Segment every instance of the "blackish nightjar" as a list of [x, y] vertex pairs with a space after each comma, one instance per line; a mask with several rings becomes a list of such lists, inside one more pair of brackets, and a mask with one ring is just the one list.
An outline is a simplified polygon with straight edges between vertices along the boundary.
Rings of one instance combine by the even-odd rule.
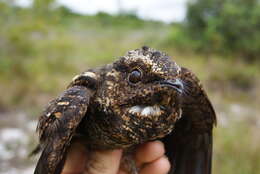
[[[197, 77], [189, 70], [179, 66], [166, 54], [145, 46], [140, 49], [129, 51], [125, 56], [121, 57], [113, 63], [94, 69], [90, 69], [74, 77], [72, 81], [64, 92], [58, 97], [51, 101], [39, 119], [37, 130], [39, 134], [41, 154], [34, 173], [37, 174], [59, 174], [63, 167], [66, 157], [67, 151], [70, 145], [75, 139], [79, 138], [85, 142], [87, 149], [94, 150], [123, 148], [125, 152], [125, 158], [131, 158], [131, 153], [137, 145], [148, 141], [157, 140], [161, 140], [165, 144], [166, 154], [172, 166], [169, 174], [211, 174], [212, 146], [212, 130], [215, 123], [216, 125], [216, 116], [213, 108], [204, 90]], [[134, 166], [129, 169], [131, 173], [136, 173], [139, 169], [133, 170]], [[121, 165], [129, 165], [133, 163]]]

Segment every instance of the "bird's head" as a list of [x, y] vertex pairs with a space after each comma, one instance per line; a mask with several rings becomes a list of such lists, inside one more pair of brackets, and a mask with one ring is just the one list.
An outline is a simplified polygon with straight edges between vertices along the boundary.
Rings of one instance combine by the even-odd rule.
[[97, 79], [96, 87], [97, 91], [93, 101], [94, 110], [97, 115], [92, 118], [92, 123], [102, 120], [106, 127], [101, 129], [106, 132], [106, 130], [111, 138], [121, 146], [126, 146], [140, 143], [144, 141], [156, 139], [164, 136], [172, 131], [175, 122], [181, 115], [180, 100], [183, 89], [183, 85], [180, 76], [181, 68], [164, 53], [147, 47], [141, 47], [143, 48], [130, 51], [124, 56], [120, 58], [112, 64], [108, 66], [98, 74], [94, 72], [87, 72], [83, 73], [83, 76], [92, 76], [92, 79]]

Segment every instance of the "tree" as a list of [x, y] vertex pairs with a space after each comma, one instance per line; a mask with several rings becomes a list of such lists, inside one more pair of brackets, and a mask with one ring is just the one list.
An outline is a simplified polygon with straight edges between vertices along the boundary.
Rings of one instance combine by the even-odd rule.
[[187, 35], [191, 38], [190, 39], [197, 42], [196, 49], [205, 51], [209, 52], [215, 51], [221, 53], [231, 53], [236, 55], [240, 55], [249, 61], [256, 59], [260, 54], [260, 1], [258, 0], [193, 0], [188, 2], [186, 22], [183, 26]]

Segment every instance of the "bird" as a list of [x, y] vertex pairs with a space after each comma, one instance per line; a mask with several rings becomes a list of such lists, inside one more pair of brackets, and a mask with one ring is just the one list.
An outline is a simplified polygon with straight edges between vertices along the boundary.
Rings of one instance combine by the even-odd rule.
[[[194, 73], [186, 68], [180, 66], [165, 53], [146, 46], [133, 50], [127, 52], [124, 56], [120, 57], [112, 63], [96, 68], [89, 69], [75, 76], [64, 91], [56, 98], [49, 102], [49, 103], [40, 116], [37, 127], [37, 131], [39, 135], [39, 147], [41, 154], [35, 168], [34, 174], [58, 174], [62, 171], [65, 161], [67, 152], [71, 144], [75, 139], [79, 138], [85, 142], [85, 146], [90, 150], [105, 150], [123, 148], [127, 157], [137, 145], [150, 141], [159, 140], [164, 143], [166, 154], [171, 164], [170, 174], [211, 174], [213, 138], [212, 131], [217, 122], [215, 111], [201, 83]], [[131, 173], [138, 173], [137, 169], [133, 171], [129, 169]], [[137, 168], [133, 166], [129, 168]]]

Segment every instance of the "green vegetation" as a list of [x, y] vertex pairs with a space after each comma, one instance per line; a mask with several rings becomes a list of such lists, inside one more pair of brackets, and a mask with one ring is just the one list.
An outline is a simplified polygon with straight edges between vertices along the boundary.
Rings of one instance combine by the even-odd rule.
[[167, 29], [166, 25], [159, 22], [145, 22], [130, 14], [125, 14], [115, 17], [104, 13], [100, 13], [95, 16], [81, 16], [73, 13], [64, 7], [60, 7], [54, 10], [49, 10], [47, 17], [39, 13], [34, 14], [36, 8], [28, 9], [24, 9], [7, 5], [6, 3], [0, 3], [0, 11], [3, 12], [0, 18], [0, 46], [0, 74], [1, 90], [8, 89], [12, 94], [5, 94], [0, 98], [0, 103], [6, 107], [10, 106], [14, 103], [23, 104], [27, 102], [32, 103], [36, 102], [37, 98], [31, 97], [40, 93], [50, 93], [59, 91], [66, 86], [65, 83], [70, 81], [73, 75], [90, 67], [110, 62], [130, 49], [134, 49], [144, 44], [155, 45], [155, 43], [162, 39], [160, 32], [165, 33]]
[[260, 52], [260, 32], [259, 28], [260, 24], [260, 4], [259, 0], [191, 0], [188, 5], [187, 18], [185, 22], [181, 24], [178, 36], [175, 35], [175, 30], [170, 36], [172, 41], [176, 41], [183, 47], [189, 47], [200, 52], [212, 53], [213, 52], [231, 56], [228, 57], [240, 57], [247, 61], [252, 61], [259, 60]]
[[[233, 1], [224, 0], [220, 1], [201, 0], [195, 1], [189, 5], [188, 17], [184, 24], [166, 24], [155, 21], [145, 21], [140, 19], [134, 14], [126, 13], [115, 16], [104, 13], [100, 13], [94, 16], [85, 16], [74, 13], [64, 7], [52, 7], [53, 1], [49, 0], [48, 3], [37, 0], [31, 8], [21, 8], [0, 0], [0, 89], [1, 93], [0, 102], [0, 111], [21, 110], [27, 110], [28, 114], [38, 113], [46, 103], [64, 89], [74, 75], [89, 68], [109, 63], [129, 50], [146, 45], [165, 51], [179, 64], [191, 69], [199, 76], [206, 88], [217, 110], [219, 120], [219, 125], [215, 132], [215, 142], [214, 173], [229, 174], [233, 173], [244, 174], [260, 174], [260, 142], [258, 133], [259, 127], [259, 111], [260, 95], [259, 91], [260, 83], [259, 77], [260, 73], [259, 54], [260, 46], [259, 31], [253, 25], [259, 25], [259, 5], [250, 6], [250, 11], [248, 5], [234, 5]], [[245, 112], [236, 112], [231, 109], [234, 103], [251, 111]], [[217, 10], [217, 15], [211, 15], [205, 20], [206, 15], [213, 9]], [[217, 3], [222, 4], [224, 8], [217, 8]], [[205, 7], [210, 11], [205, 14]], [[199, 21], [204, 22], [201, 26]]]

